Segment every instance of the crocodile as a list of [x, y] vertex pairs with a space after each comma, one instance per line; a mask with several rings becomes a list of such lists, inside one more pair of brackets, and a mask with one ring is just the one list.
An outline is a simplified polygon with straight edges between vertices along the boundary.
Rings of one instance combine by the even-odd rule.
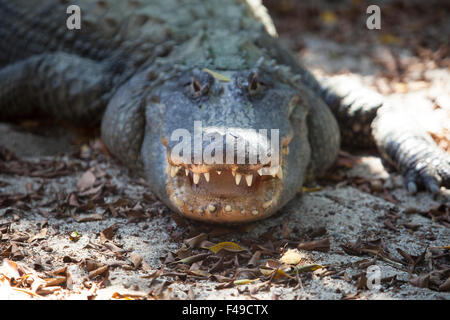
[[[403, 174], [406, 188], [413, 193], [423, 188], [435, 194], [450, 186], [450, 163], [448, 154], [440, 150], [428, 134], [418, 126], [412, 126], [406, 115], [384, 101], [381, 96], [367, 89], [350, 90], [345, 84], [317, 78], [300, 63], [278, 40], [274, 26], [265, 8], [259, 0], [73, 0], [12, 1], [0, 0], [0, 118], [5, 121], [34, 116], [46, 116], [83, 125], [101, 126], [101, 137], [109, 152], [122, 163], [145, 178], [153, 193], [172, 210], [188, 218], [213, 223], [237, 224], [266, 218], [278, 211], [301, 190], [305, 183], [323, 174], [334, 162], [342, 143], [363, 146], [375, 145], [383, 157]], [[247, 147], [240, 155], [240, 161], [233, 157], [231, 162], [221, 161], [220, 146], [236, 151], [236, 144], [225, 139], [230, 127], [252, 130], [240, 136]], [[196, 122], [203, 139], [192, 154], [176, 153], [182, 139], [173, 139], [177, 130], [195, 137]], [[81, 13], [81, 28], [68, 29], [69, 5], [77, 5]], [[201, 157], [214, 142], [215, 161], [207, 162]], [[277, 142], [274, 148], [261, 129], [276, 130], [278, 137], [270, 140]], [[261, 149], [272, 157], [263, 159]]]

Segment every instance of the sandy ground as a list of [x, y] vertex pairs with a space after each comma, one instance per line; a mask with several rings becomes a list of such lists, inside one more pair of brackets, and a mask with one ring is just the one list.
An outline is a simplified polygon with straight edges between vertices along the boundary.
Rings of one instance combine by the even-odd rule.
[[[415, 196], [407, 194], [402, 184], [402, 177], [385, 169], [378, 155], [370, 153], [343, 152], [330, 173], [293, 200], [275, 216], [267, 220], [235, 228], [216, 227], [192, 222], [174, 215], [152, 195], [146, 184], [104, 153], [99, 142], [94, 138], [87, 144], [74, 143], [74, 134], [51, 127], [45, 135], [32, 133], [23, 127], [0, 123], [0, 146], [13, 152], [17, 158], [3, 149], [0, 155], [0, 257], [6, 260], [0, 268], [0, 299], [327, 299], [450, 299], [449, 223], [450, 191], [445, 189], [438, 198], [421, 191]], [[367, 56], [367, 45], [358, 46], [334, 39], [321, 32], [303, 32], [300, 47], [286, 26], [281, 25], [280, 37], [315, 74], [341, 78], [374, 88], [385, 95], [389, 101], [409, 108], [419, 121], [439, 138], [445, 136], [450, 120], [450, 71], [443, 66], [416, 55], [410, 48], [376, 41], [371, 47], [372, 54]], [[419, 80], [406, 77], [387, 77], [386, 61], [390, 51], [399, 53], [394, 60], [412, 60], [423, 71]], [[212, 245], [224, 242], [234, 242], [220, 252], [213, 252]], [[374, 276], [380, 280], [380, 288], [372, 288]], [[284, 16], [277, 13], [275, 23]]]

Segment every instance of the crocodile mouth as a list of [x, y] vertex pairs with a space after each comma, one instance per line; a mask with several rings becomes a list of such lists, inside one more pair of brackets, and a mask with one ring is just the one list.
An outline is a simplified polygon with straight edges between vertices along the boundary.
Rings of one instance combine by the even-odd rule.
[[270, 164], [246, 165], [173, 165], [169, 160], [167, 164], [167, 181], [166, 186], [172, 207], [181, 214], [192, 219], [220, 223], [231, 223], [248, 222], [266, 218], [278, 209], [278, 202], [283, 176], [283, 166], [281, 165], [271, 167]]

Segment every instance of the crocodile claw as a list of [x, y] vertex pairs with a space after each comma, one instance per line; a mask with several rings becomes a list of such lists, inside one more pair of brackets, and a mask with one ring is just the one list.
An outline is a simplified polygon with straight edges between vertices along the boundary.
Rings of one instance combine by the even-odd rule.
[[405, 179], [405, 186], [410, 194], [415, 194], [419, 189], [424, 189], [434, 194], [439, 194], [441, 186], [448, 188], [450, 187], [450, 156], [440, 152], [436, 152], [436, 153], [429, 155], [423, 160], [419, 161], [412, 167], [405, 171], [404, 175]]

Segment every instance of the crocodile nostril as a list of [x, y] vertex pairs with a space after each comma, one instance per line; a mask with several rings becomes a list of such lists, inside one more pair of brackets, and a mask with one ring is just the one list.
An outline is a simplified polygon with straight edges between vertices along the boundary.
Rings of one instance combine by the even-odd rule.
[[209, 88], [207, 85], [204, 85], [199, 81], [193, 77], [191, 79], [191, 90], [194, 96], [198, 97], [208, 92]]
[[214, 79], [209, 73], [195, 69], [192, 73], [191, 77], [190, 88], [191, 94], [195, 97], [199, 97], [207, 94], [212, 86], [214, 82]]
[[255, 74], [257, 73], [251, 73], [249, 77], [248, 91], [250, 95], [256, 94], [259, 90], [260, 87], [257, 75]]

